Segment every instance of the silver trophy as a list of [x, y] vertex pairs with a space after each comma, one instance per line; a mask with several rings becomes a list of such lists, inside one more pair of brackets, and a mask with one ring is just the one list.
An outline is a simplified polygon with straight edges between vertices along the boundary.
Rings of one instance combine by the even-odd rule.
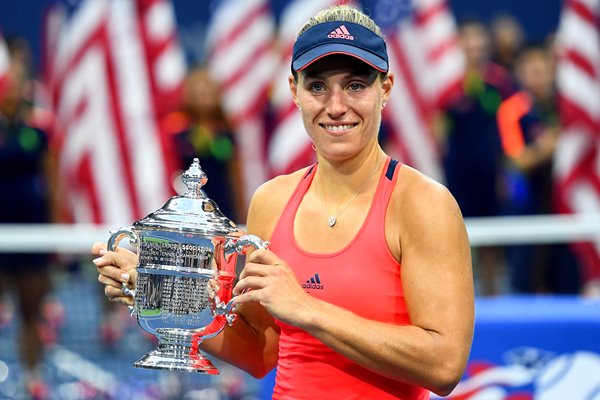
[[107, 247], [114, 252], [122, 238], [128, 238], [131, 244], [138, 248], [137, 280], [134, 290], [124, 285], [123, 292], [134, 297], [132, 312], [143, 329], [157, 337], [159, 343], [157, 347], [134, 363], [134, 367], [218, 374], [219, 370], [202, 353], [199, 348], [201, 342], [218, 334], [228, 324], [232, 324], [236, 317], [232, 299], [232, 291], [236, 274], [237, 255], [244, 253], [249, 247], [266, 248], [268, 243], [253, 235], [241, 235], [234, 223], [223, 215], [214, 201], [204, 196], [201, 189], [207, 181], [207, 177], [200, 167], [198, 159], [194, 159], [193, 163], [182, 177], [188, 191], [182, 196], [175, 196], [168, 200], [162, 208], [140, 220], [111, 234]]

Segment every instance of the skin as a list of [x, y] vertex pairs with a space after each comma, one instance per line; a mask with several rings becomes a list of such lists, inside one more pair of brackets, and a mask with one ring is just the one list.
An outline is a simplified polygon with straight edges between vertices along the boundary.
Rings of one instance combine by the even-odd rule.
[[478, 71], [482, 69], [489, 58], [490, 48], [490, 37], [484, 25], [475, 22], [463, 26], [460, 30], [460, 41], [464, 51], [468, 70], [474, 71]]
[[[448, 394], [461, 378], [467, 361], [473, 333], [473, 293], [470, 250], [465, 228], [458, 206], [447, 189], [407, 166], [403, 165], [387, 211], [385, 227], [387, 244], [394, 257], [401, 263], [405, 297], [412, 325], [400, 326], [366, 319], [341, 308], [312, 297], [302, 289], [293, 271], [285, 261], [269, 250], [257, 250], [251, 254], [235, 288], [240, 321], [203, 344], [202, 349], [259, 377], [276, 367], [279, 331], [273, 317], [303, 329], [339, 353], [367, 368], [394, 379], [419, 385], [441, 395]], [[356, 235], [366, 216], [376, 189], [376, 179], [372, 179], [346, 209], [333, 230], [327, 224], [327, 214], [333, 213], [346, 203], [377, 166], [378, 175], [384, 166], [378, 163], [385, 155], [377, 140], [382, 108], [393, 86], [393, 74], [383, 78], [360, 61], [346, 56], [327, 56], [299, 73], [297, 82], [290, 76], [289, 84], [294, 101], [301, 107], [305, 128], [316, 146], [319, 165], [317, 173], [297, 212], [294, 228], [295, 237], [301, 247], [312, 252], [333, 252], [342, 248]], [[248, 232], [269, 240], [281, 213], [305, 170], [268, 181], [256, 191], [250, 206], [247, 225]], [[132, 281], [135, 257], [121, 250], [117, 253], [109, 252], [95, 260], [107, 296], [114, 301], [124, 302], [119, 281]], [[104, 244], [97, 243], [91, 251], [99, 255]], [[121, 268], [129, 270], [129, 279], [120, 278]], [[323, 199], [318, 196], [315, 186], [318, 179]]]

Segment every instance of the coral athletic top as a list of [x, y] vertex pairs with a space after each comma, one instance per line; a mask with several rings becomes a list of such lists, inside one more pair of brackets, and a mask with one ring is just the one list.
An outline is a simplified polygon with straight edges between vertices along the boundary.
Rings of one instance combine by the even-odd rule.
[[[362, 227], [350, 243], [341, 250], [331, 254], [316, 254], [308, 252], [299, 247], [293, 233], [293, 222], [298, 208], [314, 177], [317, 166], [310, 168], [296, 189], [283, 212], [273, 233], [270, 249], [290, 265], [303, 288], [314, 297], [351, 311], [364, 318], [401, 325], [410, 323], [402, 288], [400, 265], [390, 252], [386, 243], [384, 226], [387, 207], [395, 184], [400, 166], [398, 162], [388, 157], [369, 212]], [[406, 399], [429, 399], [429, 392], [425, 389], [387, 378], [364, 368], [334, 351], [306, 332], [277, 320], [280, 329], [279, 356], [273, 399], [280, 399]]]

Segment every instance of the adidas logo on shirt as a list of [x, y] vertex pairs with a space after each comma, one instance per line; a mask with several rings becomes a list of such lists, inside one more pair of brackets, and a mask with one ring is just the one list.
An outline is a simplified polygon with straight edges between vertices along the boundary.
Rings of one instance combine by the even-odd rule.
[[342, 25], [336, 29], [335, 30], [330, 32], [327, 37], [330, 38], [338, 38], [350, 40], [354, 40], [354, 36], [351, 35], [347, 28], [343, 25]]
[[323, 290], [325, 286], [321, 283], [318, 272], [314, 275], [304, 283], [302, 284], [302, 288], [304, 289], [308, 289]]

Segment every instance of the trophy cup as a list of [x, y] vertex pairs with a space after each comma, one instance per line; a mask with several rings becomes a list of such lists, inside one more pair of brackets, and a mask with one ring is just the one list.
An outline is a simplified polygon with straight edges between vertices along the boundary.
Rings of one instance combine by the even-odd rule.
[[226, 325], [234, 322], [236, 315], [233, 309], [232, 292], [236, 271], [237, 256], [244, 253], [249, 247], [266, 248], [268, 243], [253, 235], [240, 235], [234, 223], [223, 215], [214, 201], [205, 197], [201, 190], [207, 179], [196, 158], [182, 177], [188, 191], [182, 196], [174, 196], [160, 209], [140, 220], [111, 234], [108, 244], [108, 250], [115, 251], [121, 240], [127, 237], [132, 245], [138, 248], [137, 278], [135, 287], [132, 291], [124, 283], [123, 292], [134, 297], [134, 304], [131, 309], [141, 327], [158, 338], [158, 347], [134, 363], [134, 367], [218, 374], [219, 370], [199, 351], [199, 343], [218, 334]]

